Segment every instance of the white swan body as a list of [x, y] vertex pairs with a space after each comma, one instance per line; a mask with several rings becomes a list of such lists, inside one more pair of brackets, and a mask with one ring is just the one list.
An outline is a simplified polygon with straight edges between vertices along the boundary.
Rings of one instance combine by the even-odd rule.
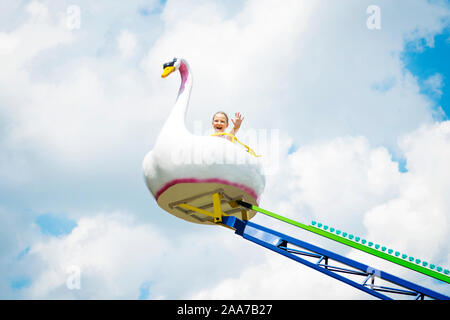
[[[217, 137], [192, 135], [186, 128], [185, 120], [193, 79], [188, 63], [183, 59], [175, 59], [165, 65], [163, 77], [177, 70], [181, 73], [181, 84], [176, 102], [157, 139], [154, 148], [145, 157], [143, 163], [143, 172], [147, 186], [161, 208], [177, 217], [196, 223], [213, 224], [212, 219], [201, 214], [187, 214], [173, 206], [173, 202], [221, 189], [229, 196], [235, 198], [241, 197], [246, 201], [256, 205], [265, 185], [261, 162], [234, 143]], [[255, 213], [250, 212], [248, 218], [252, 218]], [[236, 216], [241, 217], [239, 211]]]

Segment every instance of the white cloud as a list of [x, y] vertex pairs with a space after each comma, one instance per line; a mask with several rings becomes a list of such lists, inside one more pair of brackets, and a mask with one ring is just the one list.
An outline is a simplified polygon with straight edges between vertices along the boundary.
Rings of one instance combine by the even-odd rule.
[[117, 41], [118, 46], [120, 53], [123, 58], [127, 58], [132, 57], [135, 53], [137, 44], [137, 40], [136, 35], [131, 32], [127, 30], [123, 30], [120, 34]]
[[[138, 294], [138, 288], [145, 277], [152, 274], [167, 245], [166, 240], [158, 231], [147, 225], [136, 225], [133, 221], [131, 216], [123, 213], [106, 213], [80, 219], [77, 226], [69, 235], [58, 238], [51, 238], [33, 245], [28, 258], [34, 262], [35, 273], [31, 287], [24, 292], [25, 296], [31, 298], [66, 298], [87, 297], [96, 299], [107, 298], [127, 298]], [[80, 289], [71, 290], [66, 285], [69, 275], [68, 268], [72, 266], [77, 266], [81, 272]]]
[[[33, 0], [25, 8], [28, 14], [28, 18], [26, 22], [13, 31], [8, 33], [2, 33], [0, 40], [4, 49], [0, 65], [2, 67], [3, 73], [0, 79], [3, 87], [7, 85], [6, 77], [13, 77], [12, 81], [19, 76], [23, 76], [21, 68], [29, 67], [30, 60], [38, 54], [47, 49], [55, 47], [59, 45], [68, 44], [74, 40], [72, 35], [68, 29], [63, 27], [56, 21], [52, 18], [47, 7], [39, 2]], [[13, 74], [19, 72], [18, 76]]]
[[305, 266], [281, 256], [278, 256], [274, 253], [264, 253], [265, 261], [261, 264], [244, 269], [238, 275], [219, 281], [215, 287], [201, 290], [193, 294], [189, 299], [204, 300], [213, 299], [234, 299], [243, 300], [247, 299], [266, 300], [290, 299], [295, 300], [313, 300], [330, 299], [334, 300], [357, 299], [370, 299], [370, 296], [356, 292], [353, 288]]
[[1, 34], [0, 32], [0, 55], [8, 55], [13, 53], [17, 46], [19, 42], [18, 38], [6, 33], [2, 32]]
[[400, 192], [397, 197], [379, 206], [375, 207], [365, 215], [364, 223], [373, 237], [397, 247], [401, 250], [407, 250], [424, 259], [434, 260], [439, 259], [442, 264], [450, 261], [441, 260], [449, 250], [448, 245], [450, 201], [448, 195], [450, 187], [450, 176], [448, 168], [450, 157], [450, 122], [446, 121], [429, 127], [424, 127], [402, 139], [400, 144], [407, 157], [407, 165], [408, 171], [400, 182]]
[[437, 96], [439, 99], [442, 95], [443, 79], [443, 78], [441, 74], [437, 73], [432, 75], [425, 80], [424, 81], [424, 86]]
[[[207, 229], [189, 228], [181, 235], [174, 232], [163, 233], [161, 229], [149, 224], [138, 223], [134, 215], [124, 212], [103, 212], [80, 218], [70, 234], [64, 236], [37, 239], [20, 263], [21, 270], [32, 275], [31, 285], [20, 292], [20, 297], [32, 299], [135, 299], [139, 296], [142, 283], [149, 283], [147, 296], [151, 299], [164, 299], [185, 298], [204, 287], [212, 287], [220, 276], [229, 277], [242, 267], [241, 260], [235, 257], [247, 257], [244, 265], [250, 266], [262, 260], [260, 254], [252, 249], [250, 245], [239, 243], [228, 229], [217, 227]], [[80, 271], [80, 289], [74, 289], [67, 285], [73, 273], [74, 267]]]
[[365, 212], [376, 206], [394, 198], [399, 194], [399, 183], [401, 179], [401, 174], [398, 170], [398, 164], [392, 160], [391, 155], [384, 147], [372, 147], [364, 137], [341, 137], [322, 143], [302, 146], [294, 153], [287, 155], [287, 148], [281, 150], [279, 166], [281, 169], [276, 176], [269, 176], [266, 191], [263, 197], [264, 206], [269, 207], [276, 212], [287, 212], [291, 217], [309, 224], [312, 220], [324, 222], [336, 228], [352, 230], [361, 233], [365, 231], [361, 223]]
[[[38, 2], [32, 2], [26, 8], [29, 14], [24, 24], [9, 33], [0, 33], [0, 42], [2, 75], [0, 75], [0, 112], [7, 123], [0, 139], [5, 148], [3, 158], [28, 157], [34, 152], [33, 165], [40, 157], [47, 163], [52, 162], [57, 165], [88, 168], [95, 162], [106, 164], [106, 158], [117, 156], [117, 151], [129, 148], [127, 154], [135, 152], [140, 155], [146, 152], [140, 148], [151, 146], [151, 137], [156, 135], [156, 129], [152, 122], [161, 123], [161, 116], [152, 110], [153, 105], [158, 103], [158, 97], [151, 97], [154, 89], [142, 79], [143, 75], [108, 58], [101, 60], [90, 57], [75, 58], [69, 54], [69, 60], [51, 60], [52, 56], [67, 48], [76, 52], [83, 41], [82, 33], [73, 32], [61, 23], [61, 12], [49, 10], [47, 6]], [[123, 54], [128, 56], [134, 53], [136, 46], [135, 37], [130, 31], [121, 34], [119, 43]], [[20, 171], [28, 171], [25, 165], [22, 169], [18, 168], [16, 174], [20, 176]], [[28, 156], [24, 156], [22, 149], [26, 149]], [[6, 171], [7, 162], [0, 172]]]

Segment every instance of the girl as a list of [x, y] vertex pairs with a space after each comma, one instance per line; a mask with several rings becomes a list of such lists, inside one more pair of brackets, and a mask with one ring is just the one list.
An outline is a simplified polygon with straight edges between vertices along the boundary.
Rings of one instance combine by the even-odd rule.
[[[226, 128], [228, 127], [228, 117], [226, 113], [222, 111], [221, 111], [214, 113], [212, 120], [212, 125], [214, 129], [216, 134], [219, 133], [224, 133]], [[243, 118], [239, 112], [235, 112], [235, 118], [232, 122], [234, 126], [229, 133], [230, 134], [234, 136], [235, 136], [239, 129], [244, 118]], [[233, 137], [228, 135], [218, 135], [218, 137], [223, 137], [233, 142]]]

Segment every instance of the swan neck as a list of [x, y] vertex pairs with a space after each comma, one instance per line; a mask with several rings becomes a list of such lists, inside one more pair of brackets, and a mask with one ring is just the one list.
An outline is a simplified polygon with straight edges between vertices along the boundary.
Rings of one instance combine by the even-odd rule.
[[179, 69], [180, 74], [181, 78], [181, 83], [177, 98], [174, 106], [163, 128], [161, 136], [172, 136], [175, 132], [178, 135], [183, 135], [190, 134], [186, 127], [185, 120], [189, 102], [190, 94], [192, 86], [192, 75], [190, 71], [189, 66], [184, 60], [182, 60]]

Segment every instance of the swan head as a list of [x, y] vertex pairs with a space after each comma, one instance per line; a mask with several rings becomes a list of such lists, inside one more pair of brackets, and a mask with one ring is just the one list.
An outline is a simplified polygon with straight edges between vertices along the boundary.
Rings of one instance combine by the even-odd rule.
[[163, 64], [163, 72], [161, 75], [162, 78], [165, 78], [175, 71], [178, 70], [181, 64], [181, 59], [175, 58], [171, 61]]

